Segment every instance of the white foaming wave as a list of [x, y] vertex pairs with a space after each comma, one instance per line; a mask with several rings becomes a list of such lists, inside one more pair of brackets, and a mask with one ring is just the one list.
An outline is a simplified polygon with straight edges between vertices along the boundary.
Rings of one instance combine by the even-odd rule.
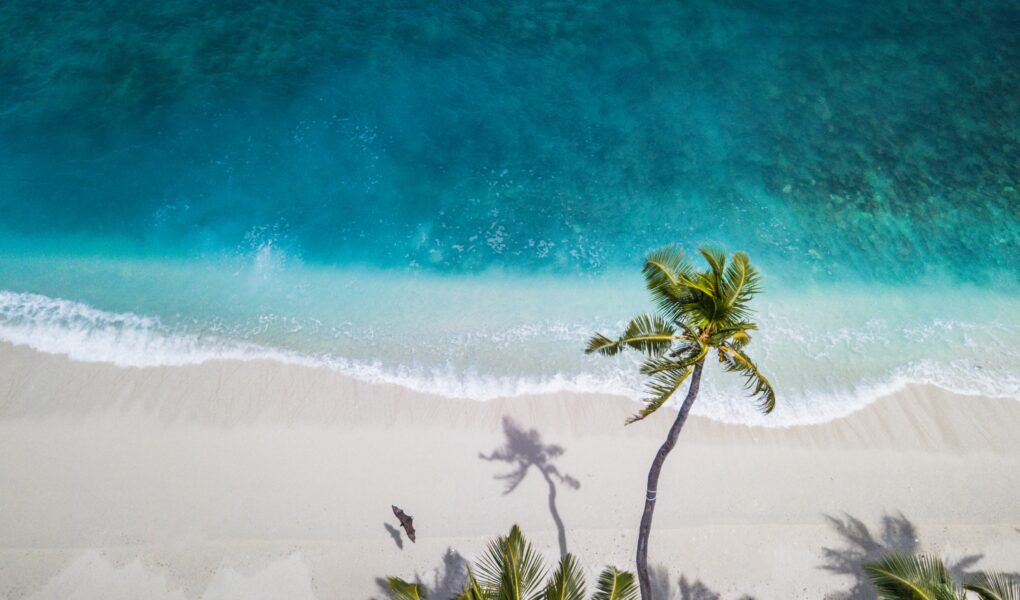
[[1016, 374], [992, 371], [974, 373], [973, 365], [960, 364], [950, 368], [930, 361], [922, 361], [916, 364], [897, 369], [887, 377], [862, 380], [846, 386], [833, 386], [811, 390], [783, 390], [780, 395], [781, 399], [772, 415], [764, 415], [757, 411], [754, 404], [738, 386], [730, 385], [719, 386], [713, 379], [704, 379], [698, 401], [692, 412], [719, 422], [772, 427], [784, 427], [825, 423], [851, 415], [878, 400], [895, 394], [913, 386], [931, 385], [959, 396], [983, 397], [1020, 400], [1020, 378]]
[[[411, 368], [323, 355], [314, 356], [216, 336], [191, 334], [167, 326], [155, 317], [103, 311], [83, 303], [36, 294], [0, 291], [0, 341], [25, 346], [44, 353], [63, 355], [75, 361], [108, 363], [127, 368], [195, 365], [218, 360], [265, 360], [310, 367], [325, 367], [364, 382], [393, 384], [417, 391], [449, 397], [482, 400], [504, 397], [561, 393], [608, 394], [640, 399], [643, 382], [632, 360], [601, 364], [597, 371], [543, 376], [481, 374], [448, 364], [441, 368]], [[759, 414], [732, 378], [705, 378], [695, 413], [723, 422], [783, 426], [826, 422], [850, 414], [876, 400], [911, 385], [930, 384], [958, 394], [1020, 399], [1020, 375], [1000, 368], [986, 368], [964, 359], [945, 362], [922, 360], [894, 370], [889, 376], [809, 389], [786, 388], [781, 405], [768, 417]], [[505, 334], [510, 338], [535, 334], [526, 328]], [[557, 325], [564, 333], [577, 334], [573, 326]]]
[[559, 375], [549, 378], [508, 377], [470, 375], [461, 377], [452, 365], [439, 369], [386, 368], [379, 362], [363, 362], [325, 355], [315, 356], [214, 336], [203, 336], [175, 331], [155, 317], [104, 311], [79, 302], [31, 293], [0, 291], [0, 341], [31, 348], [39, 352], [66, 356], [78, 362], [107, 363], [126, 368], [196, 365], [218, 360], [266, 360], [310, 367], [326, 367], [363, 381], [374, 383], [392, 383], [418, 391], [453, 397], [486, 400], [501, 397], [571, 391], [580, 392], [618, 393], [624, 389], [622, 381], [614, 382], [587, 374], [571, 377]]
[[100, 310], [83, 303], [36, 294], [0, 291], [0, 340], [16, 345], [23, 345], [44, 353], [64, 355], [76, 361], [109, 363], [122, 367], [142, 367], [194, 365], [217, 359], [238, 360], [265, 359], [306, 363], [302, 357], [254, 345], [175, 332], [162, 324], [158, 318], [126, 313], [116, 313]]

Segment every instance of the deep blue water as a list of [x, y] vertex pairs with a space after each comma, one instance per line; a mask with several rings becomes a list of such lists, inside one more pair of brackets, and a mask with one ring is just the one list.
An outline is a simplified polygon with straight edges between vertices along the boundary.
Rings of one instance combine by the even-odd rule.
[[[0, 334], [51, 351], [143, 364], [154, 356], [211, 355], [242, 343], [336, 361], [359, 373], [410, 382], [444, 380], [459, 395], [484, 396], [544, 386], [624, 390], [637, 384], [615, 370], [611, 386], [599, 366], [575, 355], [589, 329], [614, 326], [645, 305], [636, 271], [644, 251], [671, 241], [693, 248], [706, 242], [748, 251], [768, 275], [761, 349], [807, 420], [847, 410], [810, 411], [813, 394], [857, 406], [863, 397], [902, 381], [956, 382], [957, 391], [1019, 393], [1020, 357], [1007, 341], [1020, 321], [1020, 5], [1013, 1], [631, 2], [414, 3], [410, 2], [7, 2], [0, 4], [0, 247]], [[153, 348], [150, 337], [190, 341], [166, 355]]]

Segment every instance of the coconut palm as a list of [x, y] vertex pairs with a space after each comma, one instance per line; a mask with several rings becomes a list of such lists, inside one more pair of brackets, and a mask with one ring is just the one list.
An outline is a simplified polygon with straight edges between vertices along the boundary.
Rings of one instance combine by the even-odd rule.
[[[490, 543], [484, 556], [476, 565], [474, 570], [468, 567], [466, 584], [455, 600], [584, 600], [586, 593], [583, 573], [574, 556], [568, 553], [563, 556], [553, 574], [543, 582], [546, 571], [542, 558], [524, 537], [519, 527], [514, 525], [507, 536], [501, 536]], [[637, 600], [637, 591], [632, 574], [608, 566], [599, 577], [591, 600]], [[427, 600], [427, 592], [421, 585], [392, 577], [388, 581], [391, 594], [396, 600]]]
[[983, 574], [960, 587], [953, 582], [943, 561], [933, 556], [925, 555], [909, 555], [892, 553], [873, 563], [867, 564], [864, 568], [882, 600], [967, 600], [967, 592], [974, 592], [980, 600], [1020, 600], [1020, 581], [998, 573]]
[[674, 447], [698, 392], [706, 357], [714, 351], [724, 370], [745, 377], [745, 384], [763, 412], [768, 413], [774, 409], [776, 399], [771, 385], [744, 350], [756, 325], [748, 320], [751, 314], [749, 302], [760, 290], [760, 275], [743, 253], [734, 253], [730, 261], [722, 251], [704, 248], [698, 251], [709, 264], [709, 270], [697, 271], [685, 258], [681, 250], [671, 246], [648, 254], [643, 270], [648, 289], [657, 307], [656, 313], [641, 315], [631, 320], [621, 337], [613, 339], [599, 333], [591, 338], [585, 352], [613, 356], [626, 349], [637, 350], [646, 356], [640, 371], [651, 378], [646, 386], [648, 396], [642, 409], [628, 420], [628, 424], [646, 418], [662, 406], [689, 379], [688, 391], [666, 439], [655, 456], [648, 475], [645, 504], [639, 531], [637, 554], [637, 571], [642, 599], [651, 600], [651, 590], [647, 562], [648, 542], [656, 500], [659, 476], [666, 457]]

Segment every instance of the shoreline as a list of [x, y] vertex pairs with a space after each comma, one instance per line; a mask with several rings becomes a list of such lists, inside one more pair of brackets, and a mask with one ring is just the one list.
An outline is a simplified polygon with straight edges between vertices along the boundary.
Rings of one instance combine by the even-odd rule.
[[[402, 316], [417, 324], [398, 335], [376, 339], [369, 312], [385, 320], [392, 306], [377, 314], [379, 299], [365, 298], [345, 308], [341, 338], [312, 332], [340, 318], [298, 313], [264, 335], [208, 335], [205, 326], [217, 331], [216, 318], [194, 316], [190, 326], [185, 315], [146, 316], [164, 314], [150, 303], [131, 313], [118, 300], [105, 310], [87, 303], [36, 294], [0, 291], [0, 348], [9, 343], [82, 362], [128, 368], [163, 368], [242, 363], [281, 364], [308, 369], [325, 368], [338, 374], [337, 385], [346, 388], [345, 376], [366, 384], [395, 385], [426, 395], [479, 401], [537, 395], [616, 395], [638, 401], [644, 384], [636, 360], [611, 362], [582, 355], [583, 339], [597, 329], [613, 330], [612, 320], [633, 310], [626, 306], [580, 310], [558, 295], [559, 315], [539, 314], [541, 294], [527, 287], [511, 300], [531, 306], [530, 312], [468, 334], [479, 315], [456, 315], [453, 309], [468, 290], [461, 281], [458, 292], [446, 297], [436, 285], [427, 290], [432, 304], [448, 307], [440, 316], [423, 309]], [[916, 385], [932, 384], [962, 394], [1020, 400], [1016, 350], [1009, 345], [1011, 316], [1020, 309], [1015, 298], [982, 295], [983, 303], [975, 308], [969, 295], [946, 306], [946, 298], [929, 290], [901, 290], [897, 295], [886, 289], [882, 303], [872, 296], [859, 303], [841, 293], [839, 299], [859, 308], [852, 314], [832, 315], [824, 294], [765, 306], [770, 334], [754, 352], [759, 359], [782, 355], [786, 360], [762, 362], [776, 387], [784, 389], [784, 400], [772, 415], [762, 416], [743, 402], [739, 379], [709, 377], [694, 412], [723, 422], [778, 427], [822, 423], [851, 414], [882, 396]], [[923, 352], [895, 352], [904, 340], [924, 339]], [[888, 315], [860, 308], [872, 302], [899, 308]], [[430, 340], [421, 348], [409, 349], [395, 339], [418, 339]], [[583, 325], [567, 313], [602, 315]], [[307, 325], [311, 328], [306, 338], [284, 340]], [[348, 317], [364, 323], [365, 330], [348, 330]], [[962, 359], [948, 350], [962, 344], [968, 348]], [[523, 355], [527, 360], [503, 364], [507, 356]], [[343, 291], [330, 288], [320, 295], [325, 299]], [[356, 341], [372, 339], [369, 353]], [[970, 316], [974, 310], [985, 316], [975, 321]], [[485, 298], [504, 297], [489, 290]], [[223, 297], [213, 306], [230, 301]]]
[[[568, 403], [585, 415], [593, 404], [617, 421], [596, 419], [579, 424], [583, 430], [614, 430], [638, 409], [639, 401], [614, 393], [563, 391], [514, 394], [486, 399], [452, 397], [442, 393], [430, 393], [396, 383], [365, 380], [323, 365], [268, 358], [216, 358], [194, 364], [141, 366], [123, 366], [108, 362], [91, 362], [0, 340], [0, 377], [31, 386], [34, 397], [12, 394], [0, 399], [0, 417], [37, 416], [50, 410], [57, 415], [75, 414], [82, 415], [140, 404], [161, 419], [192, 419], [223, 425], [252, 422], [266, 418], [292, 423], [306, 421], [335, 423], [341, 421], [364, 423], [379, 420], [378, 403], [410, 402], [455, 408], [472, 419], [491, 410], [470, 405], [491, 405], [505, 412], [541, 412], [541, 402]], [[787, 424], [770, 424], [768, 416], [761, 416], [750, 400], [740, 397], [734, 403], [743, 404], [744, 413], [763, 422], [745, 423], [722, 420], [698, 413], [698, 403], [690, 417], [723, 430], [732, 428], [766, 432], [770, 430], [788, 431], [834, 424], [864, 412], [887, 398], [911, 398], [922, 404], [932, 398], [970, 400], [993, 405], [998, 412], [1020, 404], [1020, 399], [955, 392], [930, 383], [907, 383], [876, 395], [872, 400], [830, 420]], [[123, 388], [114, 394], [85, 394], [91, 402], [66, 404], [56, 400], [70, 387], [96, 387], [97, 375], [101, 381], [117, 380]], [[1007, 440], [1007, 431], [982, 432], [1000, 444]], [[42, 375], [48, 370], [60, 370], [64, 377], [60, 383]], [[928, 433], [909, 431], [916, 443], [924, 444]], [[301, 398], [299, 404], [266, 401], [271, 398]], [[676, 407], [667, 405], [662, 409], [675, 415]], [[216, 397], [215, 407], [201, 400]], [[365, 410], [366, 401], [374, 407]]]
[[[490, 539], [518, 521], [550, 563], [558, 556], [560, 535], [549, 509], [549, 487], [535, 466], [545, 461], [578, 485], [554, 478], [556, 510], [565, 526], [565, 541], [591, 575], [607, 563], [630, 569], [646, 469], [675, 412], [671, 408], [640, 424], [622, 426], [636, 404], [621, 397], [571, 394], [478, 401], [431, 396], [389, 385], [359, 383], [328, 370], [267, 363], [210, 363], [198, 366], [123, 369], [0, 344], [0, 598], [90, 597], [215, 598], [225, 597], [380, 598], [375, 577], [419, 575], [427, 583], [441, 572], [448, 547], [470, 561]], [[877, 546], [913, 543], [956, 560], [982, 553], [973, 569], [1019, 570], [1020, 548], [1020, 435], [1020, 401], [957, 396], [933, 387], [915, 386], [830, 423], [773, 428], [725, 424], [693, 416], [664, 472], [650, 555], [675, 593], [696, 580], [722, 597], [817, 598], [851, 589], [856, 580], [852, 564]], [[420, 537], [415, 545], [388, 532], [389, 504], [398, 504], [415, 517]], [[505, 494], [506, 474], [531, 464], [517, 488]], [[499, 448], [512, 450], [513, 462], [482, 459]]]

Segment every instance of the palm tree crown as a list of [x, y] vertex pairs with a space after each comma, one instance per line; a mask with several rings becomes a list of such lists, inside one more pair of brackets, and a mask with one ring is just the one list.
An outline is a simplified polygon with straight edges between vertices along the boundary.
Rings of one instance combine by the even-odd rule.
[[654, 314], [645, 314], [632, 319], [620, 338], [612, 339], [600, 333], [593, 335], [585, 351], [612, 357], [628, 347], [647, 355], [640, 371], [651, 378], [647, 386], [648, 396], [641, 411], [626, 422], [630, 423], [643, 419], [657, 410], [675, 393], [711, 351], [715, 350], [724, 369], [742, 375], [749, 390], [764, 413], [773, 411], [776, 400], [771, 384], [743, 349], [751, 340], [749, 333], [758, 327], [748, 320], [751, 314], [749, 300], [760, 291], [761, 276], [743, 252], [734, 253], [728, 262], [725, 252], [702, 247], [699, 252], [709, 264], [709, 270], [697, 271], [686, 259], [682, 251], [671, 246], [648, 254], [643, 270], [648, 289], [659, 310]]

